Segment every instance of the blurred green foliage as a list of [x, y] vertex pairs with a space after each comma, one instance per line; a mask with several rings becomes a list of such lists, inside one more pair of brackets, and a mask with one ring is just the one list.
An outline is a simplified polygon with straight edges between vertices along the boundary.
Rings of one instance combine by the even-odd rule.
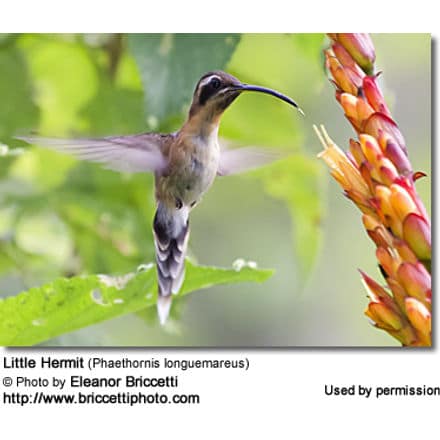
[[[300, 103], [311, 90], [317, 91], [325, 80], [320, 64], [321, 34], [299, 35], [276, 34], [264, 35], [131, 35], [104, 34], [66, 35], [24, 34], [0, 37], [0, 142], [6, 145], [0, 159], [0, 295], [9, 296], [64, 276], [91, 275], [82, 281], [54, 281], [60, 285], [72, 286], [76, 283], [90, 283], [82, 294], [76, 287], [71, 292], [81, 302], [81, 295], [88, 295], [98, 273], [116, 275], [131, 272], [140, 264], [155, 259], [151, 225], [154, 212], [153, 179], [150, 175], [121, 175], [47, 150], [24, 146], [12, 137], [34, 131], [42, 135], [62, 137], [66, 136], [126, 134], [159, 129], [166, 132], [178, 129], [184, 120], [196, 82], [204, 70], [225, 69], [245, 82], [273, 87], [291, 96]], [[300, 275], [304, 278], [313, 265], [320, 241], [319, 224], [323, 208], [322, 171], [312, 155], [303, 153], [304, 134], [302, 118], [288, 106], [270, 97], [258, 94], [246, 94], [226, 111], [219, 135], [234, 145], [261, 145], [282, 148], [294, 156], [245, 177], [262, 186], [270, 196], [283, 201], [292, 217], [293, 241]], [[69, 302], [64, 306], [77, 315], [75, 326], [65, 327], [64, 332], [108, 318], [115, 314], [81, 318], [82, 311]], [[8, 309], [8, 322], [21, 315], [18, 307]], [[126, 313], [141, 309], [140, 295], [135, 307], [119, 308]], [[39, 333], [48, 337], [60, 334], [58, 330]], [[194, 283], [194, 290], [204, 284]], [[35, 337], [34, 342], [41, 341], [44, 337]]]
[[145, 105], [152, 130], [163, 125], [163, 121], [188, 109], [188, 104], [192, 97], [195, 81], [205, 73], [210, 71], [223, 69], [233, 53], [240, 38], [239, 34], [209, 34], [201, 38], [198, 34], [168, 34], [164, 35], [130, 34], [128, 38], [129, 48], [137, 63], [144, 88], [144, 95]]

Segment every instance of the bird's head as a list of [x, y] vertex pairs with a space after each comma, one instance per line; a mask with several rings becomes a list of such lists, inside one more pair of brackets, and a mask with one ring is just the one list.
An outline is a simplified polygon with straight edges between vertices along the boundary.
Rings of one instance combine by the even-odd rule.
[[212, 71], [203, 75], [198, 82], [195, 89], [189, 115], [191, 119], [199, 115], [208, 122], [218, 123], [220, 117], [225, 110], [242, 92], [251, 91], [263, 93], [271, 95], [286, 102], [295, 107], [302, 113], [302, 111], [292, 99], [274, 90], [260, 86], [245, 84], [241, 83], [238, 79], [231, 75], [222, 71]]

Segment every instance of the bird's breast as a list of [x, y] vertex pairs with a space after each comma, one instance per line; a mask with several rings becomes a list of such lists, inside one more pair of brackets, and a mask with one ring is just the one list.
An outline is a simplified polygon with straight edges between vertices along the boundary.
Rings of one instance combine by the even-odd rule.
[[166, 187], [167, 192], [170, 192], [175, 198], [180, 200], [184, 205], [191, 206], [199, 201], [202, 196], [209, 188], [213, 182], [217, 173], [219, 161], [220, 152], [217, 140], [210, 142], [202, 138], [194, 137], [190, 139], [187, 139], [185, 144], [179, 146], [170, 159], [172, 166], [168, 175], [163, 183]]
[[201, 196], [212, 184], [217, 172], [219, 160], [219, 149], [217, 144], [203, 144], [197, 145], [197, 142], [189, 155], [187, 162], [182, 168], [182, 172], [180, 177], [182, 182], [181, 185], [182, 196], [185, 202], [190, 204], [194, 201], [197, 201]]

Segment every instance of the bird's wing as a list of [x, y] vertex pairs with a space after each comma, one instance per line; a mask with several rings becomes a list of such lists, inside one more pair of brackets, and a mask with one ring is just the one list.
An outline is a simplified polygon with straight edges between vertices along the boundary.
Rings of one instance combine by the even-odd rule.
[[217, 174], [222, 176], [240, 173], [255, 169], [280, 159], [286, 155], [277, 151], [269, 150], [256, 147], [242, 147], [244, 148], [222, 150], [220, 154], [219, 168]]
[[81, 159], [101, 163], [105, 168], [117, 171], [132, 173], [162, 171], [166, 166], [166, 159], [162, 152], [164, 145], [168, 142], [171, 135], [163, 135], [155, 133], [145, 133], [134, 135], [109, 137], [99, 138], [86, 138], [72, 139], [50, 138], [34, 136], [21, 136], [16, 138], [31, 144], [37, 144], [43, 147], [58, 151], [64, 153], [71, 154]]

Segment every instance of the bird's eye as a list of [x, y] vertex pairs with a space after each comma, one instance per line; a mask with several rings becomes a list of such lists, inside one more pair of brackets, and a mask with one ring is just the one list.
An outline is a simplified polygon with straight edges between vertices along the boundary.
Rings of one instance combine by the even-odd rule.
[[211, 79], [210, 84], [211, 85], [213, 89], [219, 89], [219, 88], [221, 84], [221, 82], [219, 78], [215, 77]]

